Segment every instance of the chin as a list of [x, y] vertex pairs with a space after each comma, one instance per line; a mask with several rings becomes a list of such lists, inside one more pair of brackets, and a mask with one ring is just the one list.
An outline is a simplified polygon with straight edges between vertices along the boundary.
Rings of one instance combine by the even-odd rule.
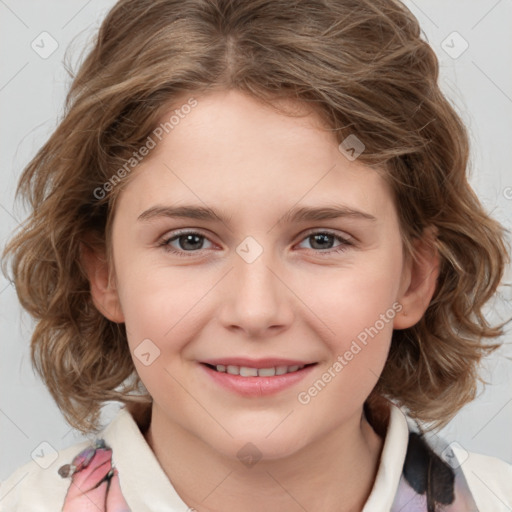
[[299, 436], [298, 433], [288, 433], [284, 430], [278, 433], [277, 430], [266, 437], [272, 429], [260, 429], [254, 428], [250, 429], [240, 430], [240, 435], [235, 431], [231, 430], [227, 427], [233, 438], [227, 436], [222, 436], [222, 439], [211, 439], [207, 441], [209, 445], [215, 448], [218, 452], [231, 459], [236, 459], [250, 467], [258, 461], [270, 461], [282, 459], [292, 456], [302, 448], [305, 441], [303, 434]]

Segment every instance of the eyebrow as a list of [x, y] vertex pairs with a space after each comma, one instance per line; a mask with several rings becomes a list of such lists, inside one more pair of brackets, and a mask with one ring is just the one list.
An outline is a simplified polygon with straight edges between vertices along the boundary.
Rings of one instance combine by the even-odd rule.
[[[331, 205], [333, 206], [310, 207], [294, 207], [287, 212], [276, 224], [311, 221], [317, 221], [341, 218], [349, 218], [367, 220], [375, 222], [377, 218], [369, 213], [354, 209], [344, 205]], [[153, 219], [161, 217], [168, 218], [184, 218], [211, 221], [219, 221], [229, 225], [232, 215], [229, 216], [222, 212], [216, 212], [212, 209], [208, 207], [188, 205], [173, 207], [156, 205], [146, 210], [138, 216], [138, 221], [149, 221]]]

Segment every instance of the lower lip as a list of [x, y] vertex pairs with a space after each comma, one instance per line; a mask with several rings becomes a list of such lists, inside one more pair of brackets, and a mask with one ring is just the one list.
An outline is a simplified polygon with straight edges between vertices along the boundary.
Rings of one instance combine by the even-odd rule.
[[269, 377], [242, 377], [238, 375], [233, 375], [226, 372], [219, 372], [203, 364], [199, 364], [203, 369], [215, 382], [229, 390], [233, 391], [241, 395], [251, 397], [257, 397], [275, 394], [298, 383], [308, 375], [316, 365], [307, 366], [297, 371], [282, 375]]

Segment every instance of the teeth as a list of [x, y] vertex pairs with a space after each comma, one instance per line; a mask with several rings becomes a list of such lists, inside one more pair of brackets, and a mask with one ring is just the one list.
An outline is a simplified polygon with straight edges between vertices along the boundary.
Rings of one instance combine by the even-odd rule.
[[247, 377], [254, 376], [258, 376], [258, 369], [254, 368], [246, 367], [241, 367], [240, 366], [239, 371], [240, 376]]
[[258, 369], [257, 373], [260, 377], [264, 377], [275, 376], [276, 372], [276, 369], [274, 368], [260, 368], [262, 369]]
[[227, 373], [234, 375], [239, 375], [240, 371], [239, 372], [240, 368], [239, 367], [232, 365], [228, 365], [226, 369]]
[[298, 371], [300, 369], [304, 368], [305, 365], [300, 366], [296, 365], [288, 366], [281, 366], [266, 368], [241, 367], [233, 365], [216, 365], [216, 370], [220, 372], [226, 372], [232, 375], [238, 375], [244, 377], [268, 377], [277, 375], [281, 375]]

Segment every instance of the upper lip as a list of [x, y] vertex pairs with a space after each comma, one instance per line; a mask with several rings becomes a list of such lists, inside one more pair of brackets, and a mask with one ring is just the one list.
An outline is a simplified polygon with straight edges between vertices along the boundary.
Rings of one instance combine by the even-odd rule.
[[254, 359], [238, 357], [229, 357], [225, 358], [220, 358], [204, 360], [200, 363], [216, 366], [221, 365], [227, 366], [230, 365], [242, 367], [248, 367], [260, 369], [261, 368], [268, 368], [282, 366], [302, 366], [317, 363], [314, 361], [302, 361], [289, 359], [275, 358]]

